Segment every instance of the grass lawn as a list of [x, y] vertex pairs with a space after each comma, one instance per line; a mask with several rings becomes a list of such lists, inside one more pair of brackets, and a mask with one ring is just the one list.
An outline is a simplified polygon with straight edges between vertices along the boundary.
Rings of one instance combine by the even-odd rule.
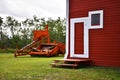
[[61, 68], [52, 68], [49, 64], [55, 59], [59, 59], [64, 57], [53, 57], [49, 58], [33, 57], [27, 56], [15, 58], [13, 55], [13, 54], [4, 53], [0, 53], [0, 80], [120, 80], [120, 68], [116, 68], [102, 67], [91, 67], [75, 69]]

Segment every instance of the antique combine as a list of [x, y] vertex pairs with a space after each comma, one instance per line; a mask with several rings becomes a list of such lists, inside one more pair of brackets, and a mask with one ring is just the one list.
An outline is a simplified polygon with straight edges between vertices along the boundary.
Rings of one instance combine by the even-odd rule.
[[49, 57], [54, 56], [61, 54], [64, 54], [65, 52], [65, 45], [63, 43], [59, 43], [55, 42], [55, 41], [51, 43], [50, 40], [48, 29], [48, 25], [47, 24], [44, 30], [36, 30], [32, 33], [34, 33], [34, 37], [32, 42], [31, 43], [16, 51], [14, 54], [15, 57], [20, 56], [27, 55], [31, 55], [32, 57], [35, 56], [45, 56]]

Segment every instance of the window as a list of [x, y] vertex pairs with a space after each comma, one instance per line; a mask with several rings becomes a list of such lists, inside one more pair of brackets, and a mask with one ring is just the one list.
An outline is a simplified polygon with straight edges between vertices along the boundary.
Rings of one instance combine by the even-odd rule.
[[100, 25], [100, 14], [92, 14], [91, 17], [91, 24], [92, 26], [96, 25]]

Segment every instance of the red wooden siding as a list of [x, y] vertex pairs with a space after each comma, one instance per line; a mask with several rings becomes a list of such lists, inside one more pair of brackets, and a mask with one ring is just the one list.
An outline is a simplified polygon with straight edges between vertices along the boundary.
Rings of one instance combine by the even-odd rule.
[[84, 23], [75, 23], [75, 54], [83, 54], [84, 52], [84, 33], [83, 35], [84, 31]]
[[[75, 18], [86, 17], [88, 16], [88, 12], [90, 11], [103, 10], [104, 14], [103, 15], [104, 20], [103, 29], [94, 29], [89, 30], [89, 51], [90, 59], [92, 59], [93, 60], [95, 65], [105, 66], [109, 66], [120, 67], [120, 0], [69, 0], [69, 19], [71, 18]], [[79, 34], [81, 34], [79, 30], [81, 29], [77, 29], [76, 32], [76, 41], [78, 37], [79, 39]], [[79, 50], [75, 49], [75, 50], [77, 53], [80, 52]], [[82, 44], [80, 42], [82, 41], [77, 41], [78, 44]], [[69, 46], [69, 50], [68, 53], [70, 51], [70, 47]], [[76, 47], [79, 46], [81, 45], [76, 45]], [[70, 42], [70, 37], [69, 40]], [[68, 58], [70, 58], [69, 56]], [[70, 33], [69, 34], [70, 36]]]

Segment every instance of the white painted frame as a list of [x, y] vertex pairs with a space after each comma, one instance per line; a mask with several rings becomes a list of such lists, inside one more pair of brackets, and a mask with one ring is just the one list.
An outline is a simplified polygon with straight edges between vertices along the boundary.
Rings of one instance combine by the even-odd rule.
[[89, 11], [89, 17], [88, 15], [89, 19], [89, 22], [91, 23], [91, 15], [94, 14], [100, 14], [100, 25], [94, 25], [92, 26], [90, 23], [90, 25], [90, 29], [96, 29], [100, 28], [98, 29], [103, 28], [103, 10], [98, 10], [96, 11]]
[[68, 39], [69, 35], [69, 0], [66, 0], [66, 52], [64, 58], [65, 59], [67, 59], [69, 52], [68, 54], [69, 50], [69, 37]]
[[[89, 27], [89, 18], [87, 17], [83, 17], [85, 18], [76, 18], [70, 19], [70, 33], [71, 31], [70, 36], [70, 57], [79, 58], [88, 58], [89, 56], [89, 43], [88, 45], [89, 42], [89, 38], [88, 40], [89, 36], [88, 34], [90, 33], [88, 33]], [[75, 23], [80, 23], [83, 22], [84, 24], [84, 53], [82, 54], [75, 54]]]

